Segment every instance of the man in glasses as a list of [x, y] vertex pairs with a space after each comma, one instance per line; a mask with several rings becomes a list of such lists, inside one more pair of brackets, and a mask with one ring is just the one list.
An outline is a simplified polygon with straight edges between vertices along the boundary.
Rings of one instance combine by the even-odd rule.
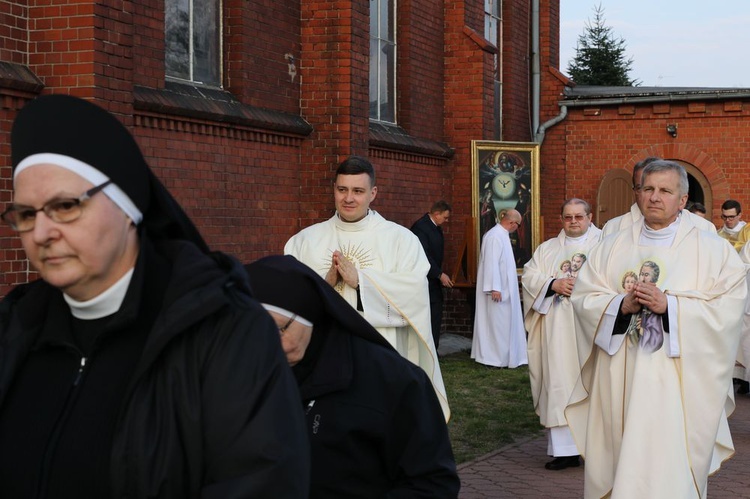
[[16, 287], [0, 304], [0, 480], [3, 497], [121, 497], [144, 498], [233, 497], [305, 497], [309, 472], [308, 445], [295, 384], [278, 341], [278, 330], [257, 301], [252, 299], [242, 265], [230, 256], [210, 250], [189, 218], [150, 169], [135, 140], [116, 117], [93, 103], [62, 94], [35, 98], [20, 111], [12, 129], [13, 202], [1, 217], [18, 233], [24, 252], [40, 279]]
[[721, 217], [723, 221], [723, 226], [719, 229], [718, 234], [732, 244], [737, 251], [740, 251], [744, 245], [750, 238], [750, 228], [742, 218], [741, 204], [737, 201], [732, 199], [728, 199], [722, 204], [721, 208], [722, 212]]
[[471, 353], [471, 358], [484, 365], [515, 368], [527, 364], [526, 338], [520, 301], [518, 279], [513, 249], [510, 240], [510, 234], [517, 230], [522, 220], [521, 214], [514, 209], [499, 212], [499, 222], [483, 236], [480, 251], [476, 289], [476, 306]]
[[580, 465], [579, 453], [565, 419], [564, 410], [580, 373], [576, 342], [574, 312], [569, 299], [577, 279], [571, 274], [563, 274], [560, 269], [562, 262], [570, 260], [576, 274], [584, 263], [588, 252], [599, 240], [601, 231], [591, 223], [592, 218], [590, 205], [582, 199], [572, 198], [564, 203], [561, 210], [562, 229], [558, 236], [539, 245], [530, 261], [525, 264], [522, 276], [524, 315], [526, 329], [529, 333], [528, 342], [528, 354], [530, 378], [534, 406], [542, 425], [548, 428], [548, 454], [554, 458], [545, 464], [547, 470], [559, 470]]

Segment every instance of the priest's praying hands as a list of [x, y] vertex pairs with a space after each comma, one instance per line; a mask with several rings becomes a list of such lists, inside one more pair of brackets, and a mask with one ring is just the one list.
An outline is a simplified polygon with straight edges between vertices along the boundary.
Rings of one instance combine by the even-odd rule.
[[331, 266], [326, 275], [325, 279], [331, 286], [335, 286], [341, 279], [349, 286], [356, 289], [359, 284], [359, 279], [357, 270], [353, 263], [344, 256], [340, 251], [336, 250], [333, 253]]

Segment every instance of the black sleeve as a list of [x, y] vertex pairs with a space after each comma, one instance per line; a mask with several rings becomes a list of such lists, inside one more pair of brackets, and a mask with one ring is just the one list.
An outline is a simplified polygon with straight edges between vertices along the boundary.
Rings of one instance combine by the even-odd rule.
[[391, 428], [386, 445], [386, 457], [393, 486], [386, 496], [388, 498], [410, 499], [419, 498], [457, 498], [460, 487], [446, 423], [438, 400], [431, 383], [424, 372], [419, 367], [411, 371], [416, 374], [403, 391], [393, 416]]
[[423, 230], [419, 228], [418, 224], [412, 227], [412, 232], [417, 236], [422, 246], [426, 256], [430, 264], [430, 268], [427, 274], [429, 278], [439, 279], [442, 273], [441, 267], [439, 266], [429, 250], [430, 244], [429, 235]]
[[[614, 335], [621, 334], [625, 333], [630, 323], [633, 314], [625, 314], [619, 309], [615, 324], [612, 334]], [[668, 334], [669, 332], [668, 308], [663, 315], [662, 313], [661, 315], [663, 331]]]
[[620, 308], [618, 312], [613, 330], [612, 335], [617, 335], [624, 334], [627, 330], [630, 324], [631, 320], [633, 314], [624, 314]]
[[280, 345], [277, 328], [270, 316], [256, 302], [250, 310], [229, 321], [223, 321], [216, 325], [209, 353], [202, 369], [201, 386], [204, 453], [203, 469], [194, 471], [202, 475], [201, 499], [216, 499], [256, 497], [291, 498], [307, 497], [309, 493], [309, 442], [298, 388]]

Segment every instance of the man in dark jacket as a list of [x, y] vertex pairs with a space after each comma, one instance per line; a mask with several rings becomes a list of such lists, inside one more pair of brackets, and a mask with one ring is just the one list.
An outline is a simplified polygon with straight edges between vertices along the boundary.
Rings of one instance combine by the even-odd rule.
[[421, 369], [399, 355], [380, 334], [314, 271], [290, 256], [270, 256], [245, 266], [254, 294], [269, 312], [279, 327], [282, 345], [298, 383], [306, 416], [311, 448], [311, 498], [351, 497], [364, 498], [455, 498], [460, 487], [443, 413], [429, 379]]
[[442, 321], [443, 303], [443, 287], [451, 288], [453, 283], [449, 276], [443, 272], [442, 267], [444, 252], [444, 237], [441, 225], [449, 220], [451, 209], [450, 205], [445, 201], [441, 200], [434, 203], [429, 212], [424, 215], [412, 225], [411, 230], [420, 240], [430, 264], [430, 269], [427, 275], [429, 288], [432, 333], [436, 351], [438, 347]]
[[2, 497], [69, 498], [186, 498], [305, 497], [308, 485], [308, 448], [294, 380], [282, 354], [273, 322], [250, 294], [241, 264], [228, 256], [210, 252], [194, 225], [149, 169], [134, 139], [115, 117], [93, 104], [72, 97], [56, 95], [38, 98], [21, 109], [12, 131], [14, 201], [1, 217], [19, 233], [26, 255], [42, 279], [15, 288], [0, 304], [0, 485]]

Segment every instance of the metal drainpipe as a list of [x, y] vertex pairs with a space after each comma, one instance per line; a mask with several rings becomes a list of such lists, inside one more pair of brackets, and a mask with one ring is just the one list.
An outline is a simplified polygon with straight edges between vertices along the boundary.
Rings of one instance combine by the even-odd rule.
[[531, 35], [532, 79], [531, 85], [532, 101], [532, 135], [537, 138], [540, 118], [540, 55], [539, 57], [540, 36], [539, 23], [540, 25], [539, 4], [539, 0], [532, 0]]
[[541, 146], [545, 137], [546, 129], [551, 127], [562, 121], [567, 115], [567, 108], [565, 105], [561, 106], [561, 113], [557, 116], [546, 122], [540, 126], [540, 109], [541, 77], [539, 48], [540, 46], [540, 29], [539, 0], [532, 0], [532, 74], [532, 130], [534, 137], [534, 141]]
[[560, 114], [549, 120], [540, 126], [538, 131], [535, 137], [535, 141], [541, 145], [545, 139], [546, 129], [551, 127], [564, 120], [567, 115], [568, 109], [566, 105], [562, 105]]

